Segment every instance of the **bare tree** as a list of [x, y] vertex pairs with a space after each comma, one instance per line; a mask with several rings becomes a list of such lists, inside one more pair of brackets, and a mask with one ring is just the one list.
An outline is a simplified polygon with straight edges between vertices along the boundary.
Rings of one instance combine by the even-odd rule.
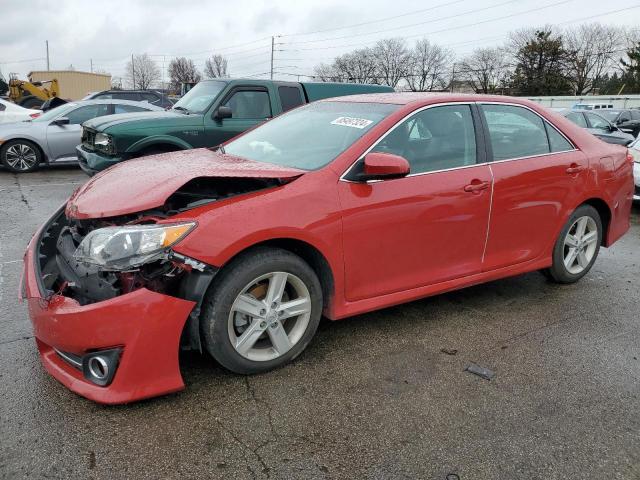
[[472, 54], [464, 58], [460, 64], [460, 71], [462, 78], [468, 81], [472, 88], [478, 93], [495, 93], [501, 85], [503, 85], [509, 73], [509, 68], [505, 61], [505, 51], [501, 48], [480, 48], [473, 51]]
[[395, 88], [402, 79], [406, 77], [410, 56], [404, 40], [400, 38], [390, 38], [378, 41], [373, 49], [373, 54], [376, 60], [377, 72], [380, 83], [390, 86]]
[[204, 72], [205, 76], [210, 79], [217, 78], [223, 78], [228, 77], [228, 62], [226, 58], [221, 55], [217, 54], [212, 56], [205, 61], [205, 65]]
[[191, 60], [184, 57], [179, 57], [171, 60], [168, 67], [168, 73], [170, 80], [170, 88], [174, 91], [180, 91], [181, 83], [196, 83], [201, 80], [201, 75], [198, 71], [194, 62]]
[[407, 83], [411, 91], [432, 91], [437, 85], [442, 86], [451, 59], [455, 55], [452, 51], [436, 44], [431, 44], [428, 39], [417, 40], [414, 48], [409, 53], [409, 63], [406, 78]]
[[342, 55], [336, 58], [333, 65], [336, 75], [345, 81], [355, 83], [378, 83], [377, 72], [377, 66], [375, 56], [370, 48], [363, 48]]
[[584, 24], [572, 29], [567, 30], [564, 36], [565, 49], [567, 53], [567, 77], [571, 84], [576, 95], [586, 94], [591, 92], [605, 74], [612, 70], [619, 55], [618, 51], [623, 43], [623, 34], [621, 30], [615, 27], [605, 26], [598, 23]]
[[340, 76], [334, 67], [334, 65], [329, 65], [322, 63], [314, 67], [314, 77], [319, 80], [323, 82], [343, 82], [346, 80]]
[[129, 61], [126, 66], [126, 78], [129, 86], [134, 89], [147, 89], [161, 78], [161, 73], [155, 62], [146, 54], [135, 55], [132, 61]]

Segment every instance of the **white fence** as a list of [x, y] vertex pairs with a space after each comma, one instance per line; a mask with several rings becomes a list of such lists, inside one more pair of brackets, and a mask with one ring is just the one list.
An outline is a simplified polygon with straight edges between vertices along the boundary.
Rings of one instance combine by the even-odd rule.
[[530, 100], [541, 104], [547, 107], [566, 108], [570, 108], [577, 104], [613, 104], [613, 108], [623, 108], [640, 107], [640, 95], [603, 95], [601, 96], [554, 96], [532, 97], [526, 97]]

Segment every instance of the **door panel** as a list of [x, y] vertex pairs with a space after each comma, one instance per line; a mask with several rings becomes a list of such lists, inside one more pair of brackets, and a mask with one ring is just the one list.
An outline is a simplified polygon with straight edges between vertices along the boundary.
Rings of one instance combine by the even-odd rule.
[[[444, 281], [480, 272], [487, 231], [491, 194], [491, 171], [485, 164], [469, 167], [372, 183], [355, 183], [340, 181], [338, 189], [343, 210], [344, 254], [346, 277], [346, 296], [349, 302]], [[469, 192], [468, 185], [487, 182], [488, 188]]]
[[[588, 163], [584, 154], [578, 151], [572, 151], [522, 159], [500, 162], [491, 164], [494, 181], [493, 200], [488, 240], [483, 270], [486, 271], [531, 260], [543, 254], [553, 243], [559, 227], [564, 220], [563, 215], [568, 205], [572, 205], [585, 187], [588, 170]], [[580, 172], [569, 174], [567, 169], [573, 167], [583, 168]]]

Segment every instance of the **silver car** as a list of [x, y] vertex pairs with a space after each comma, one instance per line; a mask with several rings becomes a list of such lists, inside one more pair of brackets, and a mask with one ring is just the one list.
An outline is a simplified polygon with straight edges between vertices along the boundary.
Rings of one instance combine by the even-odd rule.
[[5, 168], [13, 172], [21, 173], [35, 170], [42, 164], [54, 164], [77, 163], [76, 146], [81, 143], [81, 124], [93, 118], [107, 115], [149, 111], [162, 111], [163, 109], [144, 102], [107, 99], [109, 100], [92, 100], [67, 103], [44, 113], [35, 119], [21, 122], [0, 125], [0, 161]]

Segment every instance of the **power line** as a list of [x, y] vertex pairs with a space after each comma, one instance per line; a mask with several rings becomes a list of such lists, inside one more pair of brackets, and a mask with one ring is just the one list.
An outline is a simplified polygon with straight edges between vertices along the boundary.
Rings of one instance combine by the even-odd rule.
[[279, 35], [280, 37], [301, 36], [305, 36], [320, 33], [327, 33], [325, 32], [340, 30], [378, 23], [384, 22], [395, 19], [411, 15], [422, 13], [446, 6], [450, 6], [459, 3], [461, 3], [465, 0], [458, 0], [441, 4], [428, 8], [414, 11], [394, 16], [382, 18], [382, 19], [348, 25], [345, 26], [309, 32]]
[[[546, 9], [555, 6], [567, 3], [574, 0], [563, 0], [540, 7], [538, 7], [524, 11], [511, 14], [482, 21], [452, 27], [430, 32], [426, 32], [418, 34], [400, 37], [405, 39], [418, 37], [421, 36], [425, 37], [429, 35], [451, 31], [493, 22]], [[360, 47], [377, 43], [376, 41], [357, 44], [336, 45], [332, 46], [292, 49], [284, 49], [284, 51], [306, 51], [330, 49], [339, 48]]]
[[459, 13], [422, 22], [414, 23], [386, 29], [363, 33], [353, 34], [337, 37], [331, 37], [323, 39], [302, 41], [299, 42], [295, 41], [286, 43], [286, 45], [315, 43], [320, 42], [371, 35], [393, 31], [420, 26], [436, 22], [474, 13], [476, 13], [503, 6], [521, 0], [507, 0], [505, 2], [464, 12]]

